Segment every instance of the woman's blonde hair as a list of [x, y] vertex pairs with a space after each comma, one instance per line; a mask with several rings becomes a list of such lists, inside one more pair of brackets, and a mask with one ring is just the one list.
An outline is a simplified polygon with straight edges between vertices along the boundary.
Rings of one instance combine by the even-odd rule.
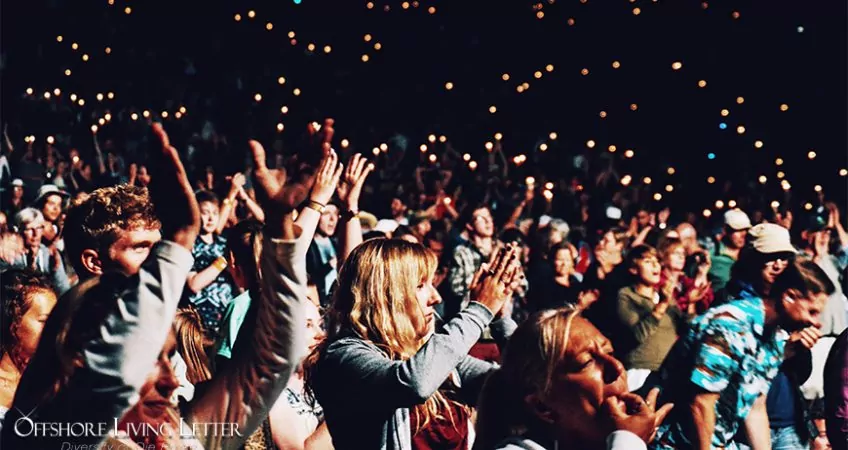
[[[421, 336], [414, 326], [413, 317], [423, 315], [416, 296], [417, 287], [433, 277], [437, 266], [436, 256], [422, 245], [398, 239], [377, 238], [365, 241], [354, 249], [341, 266], [338, 277], [338, 286], [335, 292], [332, 306], [328, 313], [328, 337], [325, 342], [332, 342], [334, 336], [343, 331], [351, 331], [359, 337], [376, 345], [392, 360], [405, 360], [415, 355], [427, 340], [429, 336]], [[444, 417], [443, 412], [447, 412], [451, 422], [453, 418], [448, 400], [438, 391], [424, 403], [414, 408], [419, 429], [424, 428], [431, 419]], [[324, 345], [315, 350], [320, 353]]]
[[177, 350], [185, 362], [187, 367], [186, 378], [194, 385], [210, 380], [212, 376], [204, 346], [205, 339], [200, 316], [193, 307], [179, 308], [174, 319], [174, 328], [177, 344]]
[[513, 436], [519, 436], [534, 428], [535, 416], [525, 401], [526, 396], [534, 394], [543, 399], [550, 393], [556, 374], [566, 359], [573, 321], [581, 311], [573, 306], [538, 312], [522, 323], [511, 337], [503, 357], [503, 366], [487, 378], [479, 403], [475, 449], [491, 449], [504, 439]]

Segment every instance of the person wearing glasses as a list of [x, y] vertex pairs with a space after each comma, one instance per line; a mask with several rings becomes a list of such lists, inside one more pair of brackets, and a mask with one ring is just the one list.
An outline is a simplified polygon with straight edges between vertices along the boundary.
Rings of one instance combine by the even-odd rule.
[[45, 274], [49, 276], [57, 295], [60, 296], [70, 289], [71, 285], [60, 254], [55, 247], [47, 247], [42, 242], [45, 225], [45, 220], [42, 212], [37, 209], [29, 207], [21, 210], [14, 216], [14, 225], [21, 238], [13, 236], [4, 236], [4, 251], [0, 253], [0, 274], [10, 269], [29, 269], [37, 273]]

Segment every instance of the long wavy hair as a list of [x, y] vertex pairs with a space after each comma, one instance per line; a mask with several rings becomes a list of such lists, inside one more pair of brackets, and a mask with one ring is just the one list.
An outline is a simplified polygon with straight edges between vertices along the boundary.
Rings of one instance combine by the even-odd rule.
[[510, 437], [523, 435], [540, 427], [540, 423], [524, 400], [527, 395], [535, 394], [543, 399], [550, 394], [556, 374], [566, 360], [572, 325], [580, 310], [572, 306], [541, 311], [532, 315], [520, 325], [511, 337], [503, 357], [503, 366], [488, 377], [481, 394], [476, 425], [477, 433], [474, 450], [488, 450], [496, 447], [499, 442]]
[[2, 275], [2, 283], [0, 287], [2, 306], [0, 313], [0, 355], [7, 354], [22, 373], [28, 363], [30, 355], [25, 355], [20, 346], [20, 340], [19, 331], [22, 319], [32, 306], [32, 295], [39, 293], [48, 293], [54, 296], [56, 295], [47, 276], [28, 269], [24, 270], [9, 270]]
[[[342, 333], [352, 333], [378, 347], [392, 360], [406, 360], [414, 356], [427, 341], [429, 336], [420, 336], [413, 323], [412, 318], [423, 314], [416, 298], [416, 287], [434, 276], [437, 265], [436, 256], [422, 245], [401, 240], [377, 238], [364, 242], [353, 250], [339, 270], [338, 284], [331, 307], [328, 312], [328, 338], [314, 351], [317, 356]], [[419, 431], [433, 419], [448, 419], [453, 423], [455, 419], [448, 398], [441, 392], [437, 392], [422, 404], [414, 407]]]
[[205, 337], [203, 331], [201, 317], [193, 307], [178, 308], [174, 321], [174, 329], [177, 345], [177, 350], [185, 362], [187, 367], [186, 376], [189, 382], [196, 385], [211, 379], [212, 375], [209, 365], [208, 358], [204, 349], [205, 345]]

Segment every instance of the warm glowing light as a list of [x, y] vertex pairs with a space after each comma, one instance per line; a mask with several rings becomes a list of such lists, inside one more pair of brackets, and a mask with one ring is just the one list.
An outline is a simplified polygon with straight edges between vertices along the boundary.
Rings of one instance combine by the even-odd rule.
[[589, 70], [587, 68], [583, 68], [581, 71], [581, 73], [584, 77], [585, 76], [589, 74]]
[[786, 112], [789, 108], [788, 104], [781, 104], [780, 107], [780, 111]]
[[344, 148], [348, 148], [350, 144], [349, 140], [347, 139], [342, 139], [340, 143], [341, 147]]
[[707, 209], [704, 209], [702, 213], [704, 217], [710, 217], [712, 214], [711, 210]]
[[497, 110], [496, 106], [493, 105], [488, 108], [489, 113], [493, 114], [497, 112]]
[[536, 17], [539, 19], [543, 19], [544, 17], [544, 13], [543, 11], [539, 11], [536, 13]]
[[744, 101], [744, 97], [740, 97], [742, 96], [736, 98], [737, 105], [738, 104], [743, 104], [745, 100]]
[[554, 187], [554, 183], [550, 182], [546, 182], [544, 186], [546, 190], [552, 190]]
[[62, 35], [58, 35], [56, 39], [57, 41], [57, 42], [61, 43], [63, 41], [63, 37]]
[[110, 47], [106, 47], [105, 49], [105, 53], [107, 54], [111, 54], [111, 49]]
[[167, 118], [169, 115], [170, 114], [166, 111], [162, 111], [161, 113], [161, 117], [163, 118]]
[[682, 68], [682, 62], [678, 61], [672, 63], [672, 69], [674, 70], [678, 70]]
[[781, 166], [784, 162], [785, 161], [781, 158], [776, 158], [775, 163], [777, 166]]
[[437, 160], [437, 156], [435, 154], [431, 154], [429, 157], [429, 160], [431, 163], [435, 163]]
[[73, 50], [77, 50], [79, 47], [77, 43], [75, 42], [73, 43], [72, 43], [71, 47]]
[[502, 133], [498, 132], [496, 134], [495, 132], [494, 138], [499, 141], [502, 140], [503, 136]]
[[839, 174], [839, 175], [844, 177], [847, 176], [848, 176], [848, 169], [842, 168], [844, 169], [840, 169]]
[[51, 145], [54, 144], [55, 140], [53, 136], [49, 136], [46, 138], [46, 142]]
[[634, 152], [632, 149], [629, 149], [625, 151], [624, 156], [629, 159], [633, 157], [635, 153]]
[[811, 150], [812, 151], [809, 151], [807, 155], [808, 159], [812, 160], [816, 158], [817, 155], [816, 152]]
[[249, 12], [248, 10], [248, 17], [252, 19], [253, 18], [257, 15], [256, 14], [254, 10], [250, 10]]
[[612, 66], [615, 70], [616, 69], [620, 68], [621, 65], [619, 61], [618, 62], [617, 60], [612, 62]]
[[421, 144], [419, 148], [422, 153], [426, 153], [427, 151], [427, 145], [425, 144]]
[[486, 150], [491, 151], [493, 148], [493, 143], [491, 142], [486, 142], [484, 146], [485, 146]]
[[632, 179], [633, 178], [629, 175], [624, 175], [626, 176], [622, 177], [621, 182], [622, 185], [627, 186], [631, 183]]
[[737, 128], [737, 133], [740, 134], [740, 135], [745, 133], [746, 129], [744, 126], [740, 125]]
[[635, 7], [632, 11], [633, 15], [640, 15], [641, 13], [641, 9], [639, 7]]
[[265, 28], [267, 29], [265, 30], [271, 31], [273, 29], [273, 25], [272, 22], [267, 22]]
[[638, 109], [638, 105], [636, 103], [632, 103], [630, 106], [630, 110], [632, 111], [636, 111]]
[[331, 53], [332, 49], [333, 48], [329, 45], [325, 45], [323, 49], [326, 54], [327, 54]]
[[139, 116], [138, 115], [138, 114], [134, 112], [134, 113], [131, 114], [131, 118], [133, 121], [137, 121]]
[[477, 163], [474, 161], [470, 161], [468, 165], [469, 169], [473, 171], [474, 170], [477, 168]]
[[510, 75], [508, 73], [504, 73], [502, 76], [502, 80], [504, 81], [508, 81], [510, 79]]
[[378, 42], [374, 44], [374, 49], [378, 51], [381, 50], [382, 46], [381, 43]]
[[570, 26], [573, 26], [575, 24], [575, 20], [574, 18], [570, 18], [567, 20], [567, 24]]
[[732, 14], [733, 19], [739, 19], [740, 15], [741, 14], [737, 11], [734, 11]]
[[646, 184], [651, 184], [652, 180], [650, 177], [644, 177], [643, 179], [643, 183]]
[[617, 146], [613, 145], [609, 145], [608, 150], [609, 152], [613, 153], [617, 151]]
[[98, 126], [96, 125], [92, 125], [91, 128], [92, 133], [96, 133], [98, 130]]
[[763, 141], [759, 140], [758, 140], [754, 142], [754, 147], [758, 149], [763, 147]]
[[811, 203], [808, 202], [804, 204], [805, 211], [806, 210], [812, 210], [813, 206]]
[[674, 188], [672, 185], [666, 185], [665, 188], [666, 192], [673, 192]]
[[817, 192], [821, 192], [822, 190], [822, 186], [820, 185], [815, 185], [814, 187], [814, 191]]
[[241, 21], [242, 17], [240, 14], [236, 13], [234, 16], [234, 20], [237, 22]]
[[80, 106], [84, 106], [85, 104], [85, 100], [81, 98], [78, 101], [78, 105]]
[[551, 132], [549, 135], [549, 138], [552, 140], [556, 140], [558, 136], [559, 135], [555, 132]]
[[551, 64], [547, 64], [545, 70], [548, 72], [552, 72], [554, 70], [554, 66]]
[[299, 96], [301, 94], [301, 90], [298, 88], [294, 88], [293, 91], [293, 95], [295, 96]]
[[673, 167], [669, 167], [667, 170], [668, 175], [674, 175], [676, 172], [675, 168]]
[[445, 85], [445, 89], [448, 90], [452, 90], [454, 86], [452, 82], [446, 82]]
[[130, 15], [132, 11], [132, 8], [128, 6], [124, 9], [125, 14]]
[[45, 92], [43, 95], [44, 98], [46, 99], [50, 99], [51, 97], [51, 93], [49, 92]]
[[715, 177], [711, 176], [710, 175], [707, 179], [708, 184], [714, 184], [716, 180]]
[[767, 181], [767, 176], [763, 175], [759, 176], [758, 180], [761, 184], [765, 184]]
[[770, 205], [774, 210], [780, 206], [780, 202], [778, 201], [772, 201]]
[[73, 72], [69, 69], [66, 69], [64, 72], [64, 73], [66, 76], [70, 76], [72, 73]]
[[374, 5], [374, 3], [372, 2], [368, 2], [366, 5], [367, 9], [373, 9]]
[[98, 93], [96, 94], [96, 98], [98, 101], [102, 101], [104, 98], [103, 94], [102, 93]]
[[534, 77], [537, 79], [540, 79], [543, 75], [541, 71], [537, 71], [534, 73]]
[[59, 96], [61, 94], [61, 90], [59, 88], [55, 88], [53, 92], [54, 97], [55, 96]]
[[385, 143], [381, 143], [379, 147], [381, 151], [385, 151], [384, 152], [388, 150], [388, 145]]
[[433, 134], [432, 134], [428, 136], [428, 141], [431, 143], [435, 143], [436, 139], [436, 136]]
[[376, 147], [374, 147], [372, 150], [373, 155], [377, 156], [378, 154], [379, 156], [380, 150]]
[[463, 160], [467, 162], [468, 161], [470, 161], [471, 157], [471, 155], [467, 153], [466, 153], [464, 154], [463, 155]]
[[436, 10], [437, 9], [433, 6], [432, 6], [428, 8], [429, 15], [430, 14], [435, 14]]
[[707, 83], [706, 80], [701, 80], [698, 82], [698, 86], [701, 88], [702, 88], [706, 87]]
[[316, 47], [314, 43], [309, 43], [307, 46], [307, 50], [311, 52], [313, 52], [314, 51]]
[[596, 144], [594, 140], [589, 140], [586, 142], [586, 146], [591, 149], [592, 148], [594, 148]]
[[110, 113], [106, 113], [104, 116], [104, 118], [107, 122], [110, 121], [111, 121], [112, 115]]
[[369, 55], [365, 54], [364, 53], [361, 57], [362, 62], [368, 62], [369, 60]]
[[89, 55], [87, 54], [83, 54], [82, 56], [82, 60], [84, 61], [88, 61], [89, 59]]
[[607, 116], [607, 115], [606, 111], [600, 111], [599, 115], [601, 119], [602, 118], [606, 118]]
[[144, 112], [143, 110], [143, 115], [145, 118], [149, 118], [150, 116], [150, 111], [146, 110]]
[[287, 33], [288, 38], [293, 39], [294, 39], [296, 35], [295, 31], [289, 31], [288, 35]]
[[548, 145], [545, 143], [541, 143], [539, 147], [540, 151], [544, 152], [548, 149]]
[[439, 138], [439, 142], [441, 143], [445, 143], [447, 141], [447, 137], [445, 135], [441, 135]]
[[722, 109], [721, 112], [721, 116], [725, 117], [729, 115], [729, 113], [730, 113], [728, 109]]
[[715, 208], [720, 209], [724, 207], [724, 202], [721, 200], [717, 200], [715, 203]]
[[258, 93], [257, 92], [254, 96], [254, 100], [257, 102], [260, 102], [262, 99], [262, 95]]
[[656, 201], [660, 201], [662, 198], [662, 194], [660, 193], [656, 193], [653, 195], [653, 199]]

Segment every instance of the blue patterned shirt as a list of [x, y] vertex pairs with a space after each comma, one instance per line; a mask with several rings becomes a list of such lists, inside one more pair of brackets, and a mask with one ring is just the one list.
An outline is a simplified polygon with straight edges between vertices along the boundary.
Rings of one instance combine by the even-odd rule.
[[[203, 321], [204, 327], [208, 330], [217, 330], [220, 321], [227, 306], [233, 297], [233, 283], [229, 271], [225, 270], [219, 274], [215, 280], [199, 292], [189, 296], [188, 300], [195, 306]], [[193, 272], [199, 272], [210, 266], [218, 257], [225, 256], [227, 248], [226, 240], [223, 236], [215, 235], [212, 243], [208, 244], [202, 240], [200, 236], [197, 237], [192, 251], [194, 259]]]
[[676, 406], [660, 428], [651, 449], [691, 449], [690, 437], [695, 434], [691, 416], [686, 406], [697, 391], [720, 394], [716, 407], [716, 423], [711, 445], [731, 450], [739, 448], [732, 440], [757, 399], [768, 391], [771, 382], [784, 358], [784, 344], [789, 335], [781, 329], [769, 333], [764, 329], [764, 301], [747, 290], [743, 290], [739, 298], [711, 309], [692, 321], [688, 334], [676, 343], [661, 367], [663, 402], [674, 402]]

